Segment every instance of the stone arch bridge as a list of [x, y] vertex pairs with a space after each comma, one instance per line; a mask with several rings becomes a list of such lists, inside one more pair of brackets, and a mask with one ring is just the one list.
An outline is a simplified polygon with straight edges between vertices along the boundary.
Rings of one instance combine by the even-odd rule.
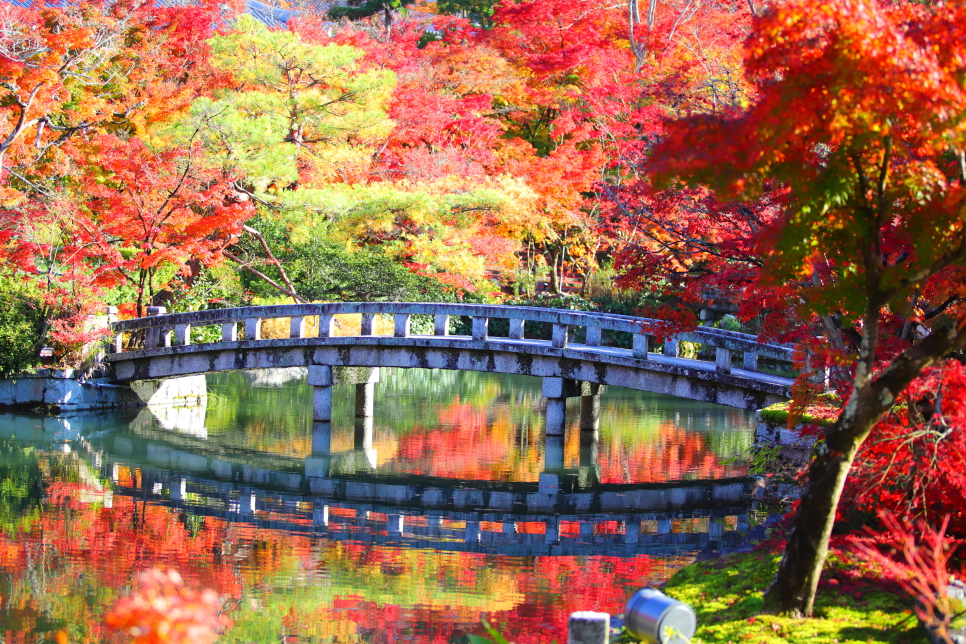
[[[656, 320], [627, 316], [526, 307], [421, 303], [331, 303], [250, 307], [166, 315], [162, 307], [151, 307], [147, 317], [113, 323], [112, 352], [105, 357], [118, 384], [222, 371], [306, 367], [313, 390], [314, 452], [327, 461], [334, 384], [356, 385], [356, 444], [361, 451], [371, 445], [374, 385], [379, 380], [379, 367], [467, 370], [541, 377], [546, 406], [545, 425], [547, 471], [562, 469], [566, 398], [581, 397], [580, 429], [597, 436], [601, 388], [616, 386], [752, 410], [789, 398], [792, 380], [758, 370], [759, 356], [786, 363], [793, 359], [791, 347], [759, 342], [756, 336], [703, 326], [665, 341], [659, 353], [652, 351]], [[714, 348], [714, 362], [678, 356], [682, 340]], [[275, 338], [263, 337], [263, 325], [270, 320], [286, 331]], [[377, 315], [391, 321], [392, 335], [377, 335]], [[606, 340], [623, 334], [629, 349], [606, 345]], [[335, 335], [336, 315], [344, 331], [358, 322], [358, 333]], [[454, 318], [459, 318], [469, 335], [451, 335]], [[491, 335], [492, 321], [499, 319], [506, 336]], [[328, 466], [324, 464], [319, 474], [325, 477]], [[597, 441], [587, 440], [592, 451]], [[131, 342], [133, 333], [142, 341]]]

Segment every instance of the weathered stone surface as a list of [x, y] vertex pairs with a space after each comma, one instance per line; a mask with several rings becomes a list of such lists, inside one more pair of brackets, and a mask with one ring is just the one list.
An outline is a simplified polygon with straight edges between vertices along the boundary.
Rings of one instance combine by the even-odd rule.
[[608, 613], [589, 611], [578, 611], [570, 615], [568, 626], [568, 644], [608, 644], [609, 640], [610, 617]]
[[65, 413], [106, 409], [133, 408], [148, 404], [189, 406], [206, 404], [206, 390], [204, 376], [199, 375], [162, 381], [158, 380], [142, 383], [133, 383], [132, 386], [115, 384], [111, 379], [102, 377], [85, 379], [71, 370], [41, 370], [36, 373], [0, 380], [0, 407], [36, 407], [55, 408]]

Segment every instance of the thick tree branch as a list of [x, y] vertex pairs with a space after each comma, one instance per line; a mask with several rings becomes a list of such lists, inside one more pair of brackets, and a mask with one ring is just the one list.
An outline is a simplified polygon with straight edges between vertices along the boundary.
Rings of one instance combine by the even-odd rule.
[[226, 250], [221, 253], [230, 260], [238, 264], [243, 269], [249, 272], [270, 285], [277, 290], [293, 298], [298, 303], [307, 303], [307, 300], [303, 299], [296, 293], [288, 289], [263, 273], [259, 271], [246, 262], [229, 251]]

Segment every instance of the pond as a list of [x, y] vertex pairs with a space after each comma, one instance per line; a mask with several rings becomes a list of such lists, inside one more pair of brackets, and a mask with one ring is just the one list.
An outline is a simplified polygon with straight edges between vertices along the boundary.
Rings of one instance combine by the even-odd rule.
[[[579, 399], [572, 400], [563, 447], [564, 464], [548, 490], [539, 379], [469, 372], [383, 370], [368, 442], [360, 449], [352, 386], [335, 388], [329, 476], [321, 479], [306, 474], [313, 455], [311, 389], [299, 370], [209, 375], [207, 408], [56, 418], [24, 414], [0, 414], [0, 632], [21, 633], [21, 642], [66, 636], [72, 642], [127, 640], [104, 630], [103, 615], [129, 589], [137, 572], [155, 566], [177, 569], [191, 586], [213, 588], [223, 596], [234, 624], [221, 642], [463, 642], [467, 632], [480, 633], [484, 616], [515, 643], [566, 641], [566, 617], [574, 610], [620, 611], [628, 596], [640, 586], [663, 581], [706, 549], [737, 541], [748, 525], [748, 503], [733, 494], [717, 497], [717, 489], [746, 489], [746, 454], [754, 433], [753, 413], [612, 387], [602, 394], [598, 439], [578, 430]], [[649, 510], [655, 499], [671, 509]]]

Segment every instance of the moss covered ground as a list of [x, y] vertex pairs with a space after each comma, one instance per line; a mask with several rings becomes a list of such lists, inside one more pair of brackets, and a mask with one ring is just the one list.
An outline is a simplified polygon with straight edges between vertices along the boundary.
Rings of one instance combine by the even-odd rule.
[[762, 550], [694, 564], [681, 570], [671, 578], [664, 589], [667, 594], [693, 606], [698, 618], [698, 628], [693, 641], [697, 643], [768, 644], [800, 643], [831, 644], [866, 643], [926, 644], [928, 640], [912, 612], [912, 600], [893, 584], [857, 570], [854, 562], [846, 562], [834, 555], [829, 559], [816, 602], [815, 618], [804, 620], [772, 615], [760, 615], [763, 591], [774, 575], [780, 556]]

